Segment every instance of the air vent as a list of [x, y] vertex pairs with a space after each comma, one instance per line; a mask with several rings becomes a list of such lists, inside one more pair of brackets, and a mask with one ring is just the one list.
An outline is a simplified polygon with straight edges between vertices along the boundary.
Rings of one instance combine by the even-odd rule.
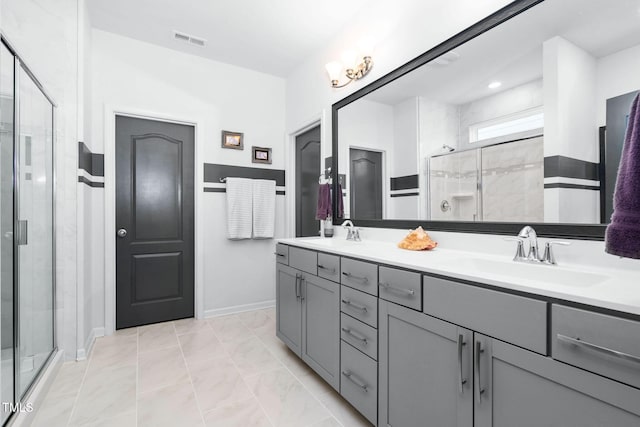
[[196, 46], [203, 47], [205, 46], [206, 40], [198, 37], [192, 36], [188, 34], [173, 30], [174, 39], [177, 40], [191, 44]]
[[177, 40], [184, 41], [188, 42], [190, 38], [189, 35], [175, 31], [174, 32], [174, 38]]
[[204, 46], [205, 44], [205, 40], [203, 39], [198, 38], [194, 37], [190, 37], [189, 41], [193, 44], [199, 46]]

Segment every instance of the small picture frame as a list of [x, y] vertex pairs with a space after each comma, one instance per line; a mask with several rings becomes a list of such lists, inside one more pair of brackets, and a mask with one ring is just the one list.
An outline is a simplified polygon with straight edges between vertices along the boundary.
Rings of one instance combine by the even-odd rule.
[[243, 150], [243, 133], [227, 131], [223, 130], [222, 133], [222, 148], [227, 148], [232, 149]]
[[256, 163], [271, 164], [272, 162], [272, 149], [270, 148], [252, 146], [252, 163]]

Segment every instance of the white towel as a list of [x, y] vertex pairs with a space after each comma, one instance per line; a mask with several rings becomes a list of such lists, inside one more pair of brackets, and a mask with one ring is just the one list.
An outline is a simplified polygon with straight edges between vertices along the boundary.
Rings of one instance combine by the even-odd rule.
[[275, 227], [275, 212], [276, 190], [276, 182], [272, 180], [253, 180], [253, 239], [268, 239], [274, 237]]
[[228, 239], [250, 239], [252, 234], [252, 180], [244, 178], [236, 178], [228, 177], [226, 183], [227, 211], [227, 235]]

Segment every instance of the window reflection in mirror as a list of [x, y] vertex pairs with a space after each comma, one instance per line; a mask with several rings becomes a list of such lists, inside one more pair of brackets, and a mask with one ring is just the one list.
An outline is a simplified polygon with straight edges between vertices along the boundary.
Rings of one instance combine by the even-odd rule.
[[640, 12], [638, 2], [625, 0], [547, 0], [458, 47], [338, 110], [338, 172], [345, 175], [344, 193], [345, 218], [593, 224], [608, 223], [611, 215], [613, 191], [631, 101], [640, 88]]

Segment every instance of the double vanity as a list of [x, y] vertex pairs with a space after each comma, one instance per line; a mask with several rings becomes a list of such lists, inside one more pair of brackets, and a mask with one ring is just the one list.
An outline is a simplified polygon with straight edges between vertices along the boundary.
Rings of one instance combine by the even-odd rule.
[[440, 248], [429, 252], [412, 252], [398, 249], [394, 243], [373, 241], [356, 242], [339, 239], [302, 238], [281, 240], [276, 247], [277, 336], [373, 424], [386, 427], [435, 426], [477, 427], [604, 426], [640, 426], [640, 304], [624, 304], [637, 290], [630, 295], [624, 275], [611, 277], [604, 272], [586, 272], [565, 267], [519, 263], [489, 255]]

